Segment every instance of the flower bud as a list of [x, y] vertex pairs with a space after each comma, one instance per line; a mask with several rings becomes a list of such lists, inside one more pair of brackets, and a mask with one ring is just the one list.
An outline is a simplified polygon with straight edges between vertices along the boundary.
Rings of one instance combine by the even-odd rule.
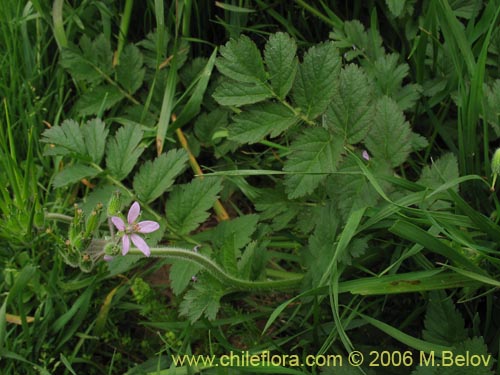
[[108, 203], [107, 214], [108, 217], [115, 216], [119, 214], [121, 210], [121, 195], [120, 191], [115, 191], [110, 199]]
[[83, 254], [80, 258], [79, 266], [82, 271], [83, 272], [88, 273], [92, 271], [94, 264], [94, 263], [91, 258], [88, 254]]
[[100, 212], [102, 209], [102, 204], [97, 204], [96, 209], [92, 211], [88, 219], [86, 224], [85, 237], [87, 238], [91, 238], [93, 234], [93, 232], [97, 229], [99, 222]]
[[500, 174], [500, 148], [498, 148], [493, 155], [491, 164], [491, 168], [492, 174]]

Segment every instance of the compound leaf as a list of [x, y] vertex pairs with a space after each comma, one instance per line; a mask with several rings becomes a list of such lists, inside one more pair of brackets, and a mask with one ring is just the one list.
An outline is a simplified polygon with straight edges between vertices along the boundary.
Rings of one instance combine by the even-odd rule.
[[186, 316], [192, 323], [196, 322], [203, 315], [210, 320], [214, 320], [218, 311], [220, 308], [220, 300], [224, 294], [222, 287], [218, 281], [212, 278], [207, 278], [202, 281], [204, 282], [196, 283], [193, 289], [189, 290], [184, 297], [184, 299], [181, 303], [179, 309], [180, 315]]

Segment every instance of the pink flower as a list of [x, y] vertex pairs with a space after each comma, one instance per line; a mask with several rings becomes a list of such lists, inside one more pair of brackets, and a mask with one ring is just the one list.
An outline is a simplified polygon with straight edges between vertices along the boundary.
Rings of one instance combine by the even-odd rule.
[[362, 155], [363, 158], [368, 161], [370, 160], [370, 156], [368, 152], [366, 151], [368, 150], [363, 150]]
[[123, 232], [122, 241], [122, 255], [126, 255], [130, 248], [130, 241], [146, 256], [150, 256], [150, 249], [147, 243], [136, 233], [150, 233], [159, 229], [160, 225], [154, 221], [142, 221], [137, 223], [136, 221], [140, 214], [140, 206], [138, 202], [134, 202], [130, 208], [127, 217], [127, 226], [120, 217], [112, 216], [111, 220], [117, 229], [121, 232]]

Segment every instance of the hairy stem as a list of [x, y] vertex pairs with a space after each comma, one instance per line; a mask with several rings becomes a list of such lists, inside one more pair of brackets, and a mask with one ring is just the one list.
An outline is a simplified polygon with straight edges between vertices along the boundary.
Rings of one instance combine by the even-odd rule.
[[[162, 247], [158, 248], [151, 248], [151, 257], [169, 258], [186, 260], [201, 266], [213, 276], [227, 286], [239, 290], [259, 291], [268, 290], [281, 290], [298, 288], [304, 276], [295, 274], [291, 277], [279, 280], [254, 281], [241, 279], [228, 273], [212, 260], [201, 254], [192, 250], [188, 249], [172, 247]], [[131, 248], [129, 254], [141, 255], [142, 253], [138, 248]], [[282, 272], [281, 276], [284, 276]]]

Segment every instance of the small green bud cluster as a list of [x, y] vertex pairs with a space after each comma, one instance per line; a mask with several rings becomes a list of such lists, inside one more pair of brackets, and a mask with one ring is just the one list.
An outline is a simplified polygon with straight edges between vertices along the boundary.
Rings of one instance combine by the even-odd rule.
[[94, 266], [95, 258], [88, 254], [86, 250], [90, 247], [95, 231], [98, 229], [100, 216], [103, 207], [102, 203], [98, 203], [85, 221], [83, 210], [75, 204], [74, 209], [74, 216], [69, 228], [68, 237], [60, 251], [64, 261], [69, 265], [73, 267], [78, 267], [85, 272], [90, 272]]

